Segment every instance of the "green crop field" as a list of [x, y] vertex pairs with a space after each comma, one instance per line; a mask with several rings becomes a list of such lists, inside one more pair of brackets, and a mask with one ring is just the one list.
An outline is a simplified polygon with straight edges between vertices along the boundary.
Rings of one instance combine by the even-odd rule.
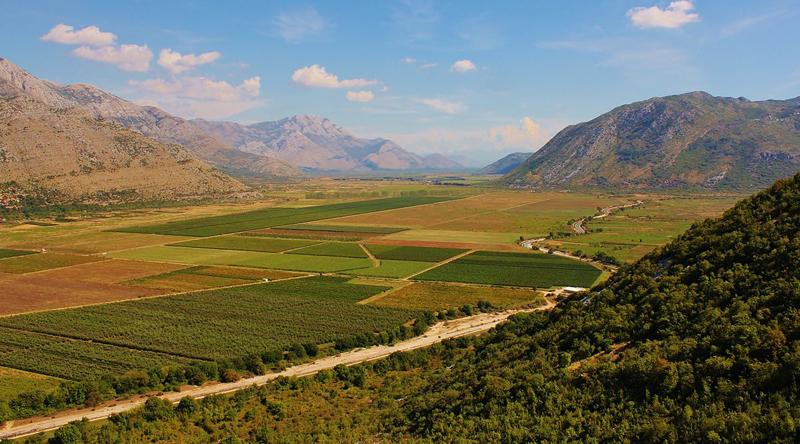
[[229, 235], [231, 236], [212, 237], [170, 244], [170, 246], [175, 246], [216, 249], [267, 252], [280, 252], [291, 249], [317, 244], [318, 242], [306, 240], [269, 238], [253, 236], [249, 236]]
[[68, 254], [48, 253], [40, 253], [36, 254], [18, 256], [0, 260], [0, 272], [18, 274], [34, 272], [98, 261], [103, 259], [93, 256], [85, 256]]
[[377, 259], [414, 261], [423, 262], [440, 262], [467, 251], [463, 249], [441, 248], [406, 246], [376, 245], [367, 245], [368, 248]]
[[506, 253], [481, 251], [477, 252], [436, 268], [416, 277], [421, 280], [461, 282], [528, 287], [545, 288], [556, 286], [567, 286], [590, 287], [601, 274], [600, 270], [587, 263], [558, 256], [534, 253]]
[[363, 276], [393, 278], [404, 278], [424, 270], [434, 265], [434, 263], [428, 262], [402, 261], [390, 260], [381, 260], [379, 267], [356, 269], [343, 272], [352, 275]]
[[381, 297], [370, 303], [379, 306], [435, 311], [451, 308], [457, 308], [467, 304], [475, 306], [482, 301], [488, 302], [496, 307], [507, 308], [530, 304], [537, 304], [543, 302], [543, 298], [539, 292], [530, 289], [512, 288], [470, 287], [459, 284], [415, 283]]
[[55, 378], [14, 369], [0, 367], [0, 402], [10, 400], [16, 398], [19, 394], [31, 391], [35, 389], [48, 393], [54, 391], [59, 385], [61, 381]]
[[290, 254], [339, 257], [358, 258], [367, 258], [368, 256], [361, 247], [361, 246], [355, 243], [333, 242], [315, 245], [291, 251]]
[[156, 246], [114, 253], [108, 256], [116, 258], [147, 261], [180, 263], [190, 265], [224, 265], [297, 271], [320, 272], [334, 272], [369, 267], [373, 264], [369, 259], [291, 254], [225, 250], [180, 247]]
[[313, 224], [295, 224], [291, 225], [274, 227], [278, 229], [313, 231], [342, 232], [345, 233], [349, 232], [364, 233], [386, 234], [390, 234], [406, 230], [406, 228], [396, 227], [369, 226], [355, 225], [335, 225]]
[[264, 279], [276, 280], [303, 275], [291, 272], [231, 267], [218, 267], [198, 266], [128, 281], [124, 284], [133, 286], [160, 289], [175, 292], [189, 291], [250, 283]]
[[190, 236], [201, 237], [247, 231], [338, 217], [428, 204], [453, 199], [448, 197], [438, 197], [421, 196], [417, 197], [401, 197], [350, 202], [299, 208], [269, 208], [239, 213], [178, 221], [154, 225], [122, 228], [114, 231]]
[[[10, 329], [0, 331], [9, 334], [12, 352], [7, 353], [4, 338], [0, 335], [0, 365], [60, 376], [75, 378], [75, 372], [97, 372], [99, 359], [93, 359], [84, 366], [79, 363], [87, 352], [80, 347], [97, 347], [99, 356], [109, 347], [132, 351], [132, 359], [143, 359], [140, 354], [153, 352], [199, 359], [218, 359], [235, 357], [277, 349], [282, 350], [297, 344], [309, 343], [322, 344], [364, 333], [384, 331], [396, 328], [419, 315], [416, 311], [356, 304], [361, 300], [384, 291], [389, 287], [349, 284], [346, 278], [313, 277], [179, 295], [2, 318], [0, 324]], [[41, 350], [51, 353], [51, 349], [59, 349], [65, 357], [49, 362], [39, 356]], [[30, 354], [14, 351], [15, 343], [28, 341]], [[68, 362], [73, 367], [86, 366], [87, 370], [61, 368], [61, 362]], [[18, 338], [10, 328], [23, 332]], [[124, 367], [128, 361], [120, 360], [118, 367]], [[143, 362], [145, 368], [156, 362]], [[81, 341], [66, 340], [68, 336]], [[36, 340], [45, 344], [34, 344]]]
[[27, 251], [7, 249], [0, 248], [0, 259], [13, 257], [22, 256], [26, 255], [33, 254], [33, 252]]

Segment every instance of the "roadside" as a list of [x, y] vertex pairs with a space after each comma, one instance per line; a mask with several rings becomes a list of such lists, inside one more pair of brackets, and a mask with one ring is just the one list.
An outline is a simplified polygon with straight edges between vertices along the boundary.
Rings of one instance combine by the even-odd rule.
[[[557, 304], [551, 300], [545, 298], [545, 304], [535, 308], [511, 310], [494, 313], [485, 313], [434, 324], [422, 335], [391, 345], [383, 345], [353, 350], [307, 363], [290, 367], [282, 371], [244, 379], [229, 383], [219, 383], [189, 388], [183, 391], [163, 394], [159, 397], [175, 403], [185, 397], [200, 398], [234, 392], [255, 385], [264, 385], [280, 377], [298, 377], [311, 375], [341, 365], [349, 366], [384, 358], [394, 353], [409, 351], [430, 346], [448, 339], [466, 336], [485, 332], [517, 313], [552, 310]], [[149, 396], [138, 396], [132, 398], [105, 403], [93, 408], [86, 408], [67, 411], [47, 417], [36, 417], [10, 422], [0, 432], [0, 439], [18, 438], [56, 429], [73, 421], [78, 421], [85, 418], [90, 421], [100, 420], [141, 406]]]

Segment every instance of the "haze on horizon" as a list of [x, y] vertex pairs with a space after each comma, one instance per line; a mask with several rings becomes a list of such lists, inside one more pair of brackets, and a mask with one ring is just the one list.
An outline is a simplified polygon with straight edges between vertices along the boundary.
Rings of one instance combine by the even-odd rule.
[[535, 151], [563, 126], [590, 119], [618, 105], [651, 97], [701, 90], [720, 96], [741, 96], [757, 100], [800, 96], [800, 30], [797, 25], [800, 1], [731, 2], [634, 0], [565, 4], [542, 2], [506, 1], [489, 6], [478, 2], [407, 1], [391, 2], [231, 2], [225, 4], [139, 1], [136, 7], [109, 2], [6, 3], [7, 20], [0, 31], [4, 44], [0, 54], [40, 77], [59, 83], [89, 83], [141, 104], [152, 104], [183, 117], [252, 122], [278, 119], [298, 113], [324, 116], [362, 136], [390, 138], [416, 154], [443, 153], [468, 165], [479, 166], [515, 151]]

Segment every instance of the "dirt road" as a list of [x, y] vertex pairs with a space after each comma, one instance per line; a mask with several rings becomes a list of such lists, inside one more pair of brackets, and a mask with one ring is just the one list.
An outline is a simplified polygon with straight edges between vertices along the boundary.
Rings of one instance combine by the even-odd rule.
[[[384, 358], [394, 353], [408, 351], [426, 347], [447, 339], [485, 332], [514, 314], [523, 312], [549, 310], [555, 307], [555, 303], [548, 300], [546, 304], [532, 309], [512, 310], [496, 313], [485, 313], [435, 324], [424, 335], [391, 345], [384, 345], [354, 350], [323, 358], [316, 361], [291, 367], [283, 371], [245, 379], [230, 383], [221, 383], [198, 387], [193, 387], [183, 391], [163, 394], [161, 398], [176, 402], [185, 397], [199, 398], [232, 392], [256, 385], [263, 385], [281, 376], [294, 377], [311, 375], [323, 370], [330, 369], [338, 365], [351, 365]], [[0, 430], [0, 439], [17, 438], [55, 429], [74, 421], [85, 418], [91, 421], [103, 419], [115, 414], [127, 411], [140, 406], [147, 400], [146, 395], [130, 399], [106, 403], [94, 408], [87, 408], [68, 411], [49, 417], [37, 417], [11, 422]]]

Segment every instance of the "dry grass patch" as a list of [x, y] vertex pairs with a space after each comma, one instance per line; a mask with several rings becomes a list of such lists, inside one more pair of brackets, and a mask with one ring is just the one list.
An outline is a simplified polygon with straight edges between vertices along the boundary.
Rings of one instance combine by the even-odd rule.
[[435, 311], [467, 305], [476, 305], [480, 301], [486, 301], [499, 308], [506, 308], [532, 304], [540, 304], [544, 302], [541, 293], [532, 290], [516, 288], [503, 288], [481, 287], [463, 285], [431, 283], [415, 283], [398, 290], [388, 293], [384, 296], [370, 301], [371, 305], [400, 308]]

